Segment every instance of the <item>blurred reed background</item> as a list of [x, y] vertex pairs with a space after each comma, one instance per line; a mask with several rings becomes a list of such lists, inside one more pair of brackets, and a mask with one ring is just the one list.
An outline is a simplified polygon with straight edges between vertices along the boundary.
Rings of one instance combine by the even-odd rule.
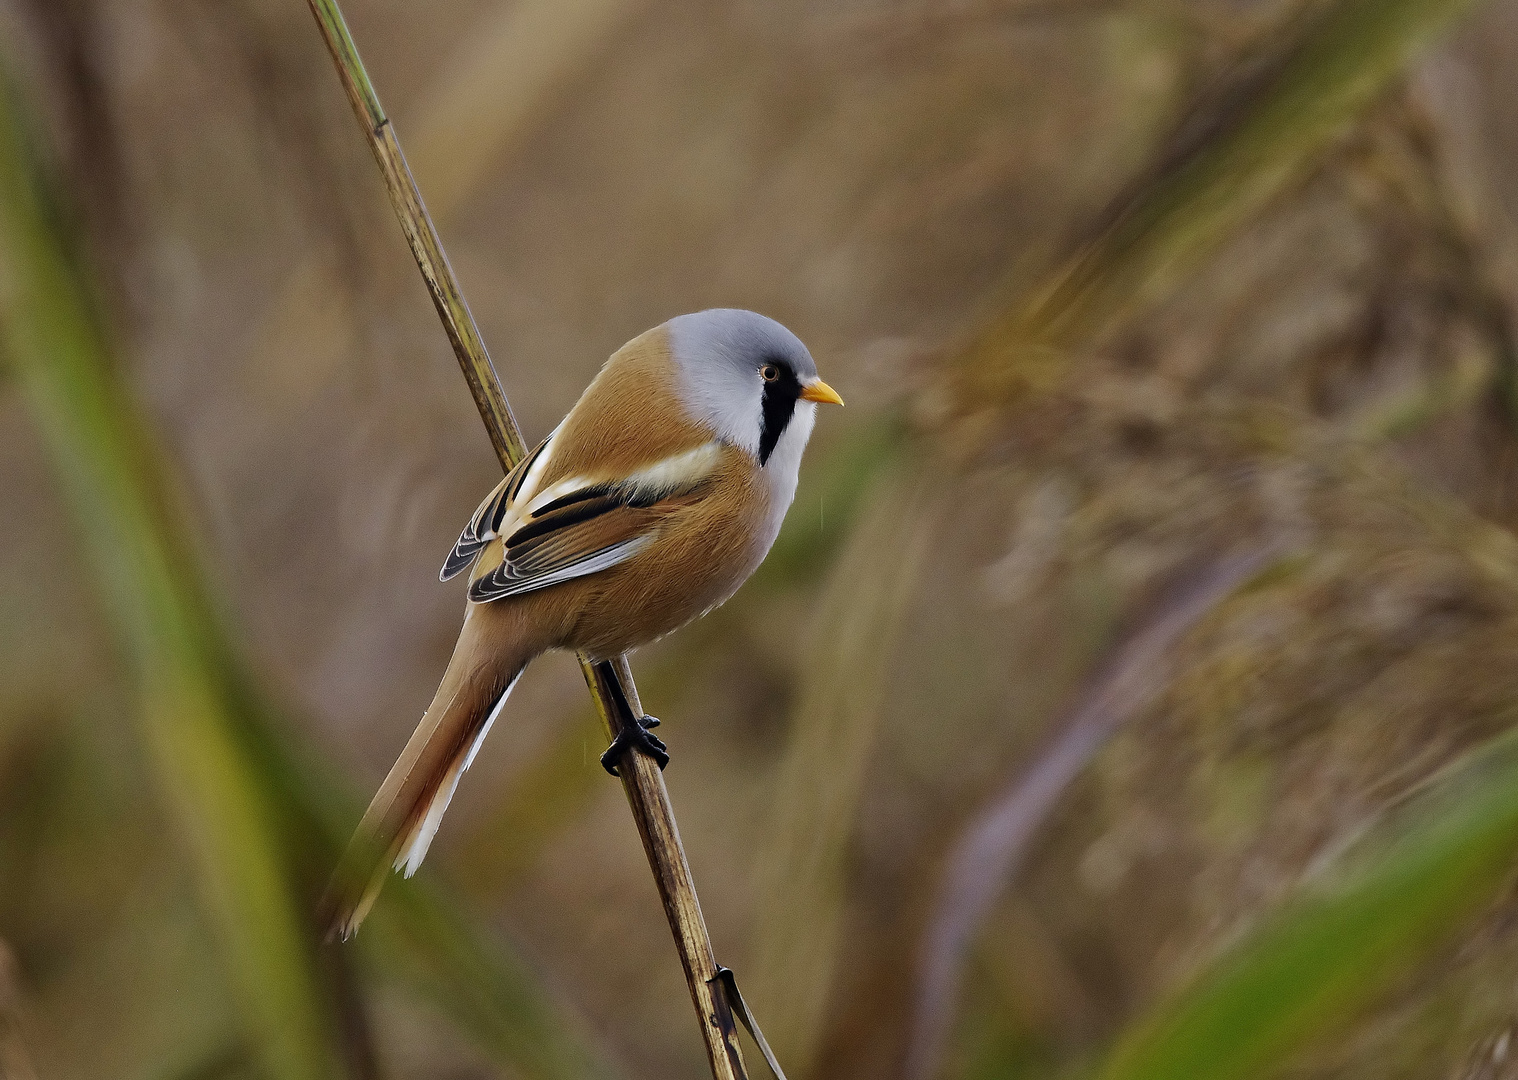
[[[530, 441], [543, 436], [619, 343], [673, 314], [719, 304], [755, 307], [795, 328], [850, 407], [822, 419], [785, 532], [762, 572], [724, 609], [634, 659], [645, 703], [665, 721], [675, 759], [667, 776], [720, 960], [733, 967], [792, 1078], [1518, 1077], [1518, 742], [1518, 360], [1511, 309], [1518, 296], [1518, 3], [1511, 0], [868, 0], [707, 4], [673, 0], [351, 0], [344, 6]], [[214, 1080], [236, 1077], [700, 1077], [706, 1068], [674, 952], [621, 791], [598, 768], [602, 738], [571, 657], [535, 664], [460, 790], [426, 872], [385, 896], [354, 947], [319, 948], [310, 914], [334, 854], [432, 693], [460, 622], [461, 588], [436, 584], [438, 562], [498, 469], [305, 5], [297, 0], [0, 0], [0, 1077]]]

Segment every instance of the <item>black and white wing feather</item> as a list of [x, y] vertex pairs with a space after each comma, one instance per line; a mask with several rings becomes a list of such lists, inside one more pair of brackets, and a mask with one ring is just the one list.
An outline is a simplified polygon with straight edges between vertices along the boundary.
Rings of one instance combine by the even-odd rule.
[[535, 457], [545, 451], [542, 446], [520, 464], [476, 511], [443, 571], [449, 576], [470, 565], [494, 538], [502, 537], [502, 562], [470, 583], [469, 600], [484, 603], [533, 591], [611, 568], [632, 557], [654, 540], [660, 521], [672, 508], [698, 496], [720, 457], [721, 445], [713, 442], [660, 461], [617, 481], [576, 477], [555, 483], [539, 491], [527, 474]]
[[440, 580], [447, 581], [470, 567], [482, 549], [497, 535], [505, 513], [523, 487], [528, 476], [554, 437], [551, 433], [509, 472], [477, 509], [462, 532], [454, 548], [445, 561], [440, 573]]

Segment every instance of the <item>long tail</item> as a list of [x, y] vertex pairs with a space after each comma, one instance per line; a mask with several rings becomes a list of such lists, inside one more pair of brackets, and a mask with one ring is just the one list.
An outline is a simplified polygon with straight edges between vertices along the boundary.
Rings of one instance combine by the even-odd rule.
[[421, 864], [461, 777], [470, 764], [522, 669], [539, 650], [521, 643], [506, 605], [472, 605], [437, 694], [371, 803], [335, 872], [322, 907], [330, 934], [351, 937], [370, 910], [392, 867], [410, 877]]

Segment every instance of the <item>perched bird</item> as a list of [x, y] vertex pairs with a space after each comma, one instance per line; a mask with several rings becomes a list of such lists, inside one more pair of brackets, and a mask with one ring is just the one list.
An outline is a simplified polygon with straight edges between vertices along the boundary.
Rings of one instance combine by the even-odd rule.
[[[815, 403], [843, 401], [819, 376], [812, 356], [797, 337], [776, 321], [746, 310], [715, 309], [677, 317], [635, 338], [612, 356], [559, 426], [509, 473], [471, 517], [440, 572], [443, 580], [471, 570], [464, 626], [435, 697], [364, 816], [328, 890], [327, 911], [333, 931], [349, 937], [365, 917], [392, 866], [410, 876], [420, 866], [461, 775], [468, 767], [517, 678], [530, 660], [550, 649], [576, 650], [602, 661], [654, 640], [724, 603], [768, 553], [796, 491], [800, 459], [815, 422]], [[629, 715], [601, 762], [613, 773], [623, 754], [637, 747], [665, 765], [665, 746], [648, 731], [658, 721]]]

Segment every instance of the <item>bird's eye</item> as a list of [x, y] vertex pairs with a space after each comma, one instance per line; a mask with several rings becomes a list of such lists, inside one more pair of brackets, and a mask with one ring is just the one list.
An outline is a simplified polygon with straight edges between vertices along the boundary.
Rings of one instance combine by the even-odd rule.
[[766, 364], [760, 370], [761, 377], [765, 382], [772, 383], [778, 381], [780, 377], [780, 372], [778, 366], [771, 364]]

